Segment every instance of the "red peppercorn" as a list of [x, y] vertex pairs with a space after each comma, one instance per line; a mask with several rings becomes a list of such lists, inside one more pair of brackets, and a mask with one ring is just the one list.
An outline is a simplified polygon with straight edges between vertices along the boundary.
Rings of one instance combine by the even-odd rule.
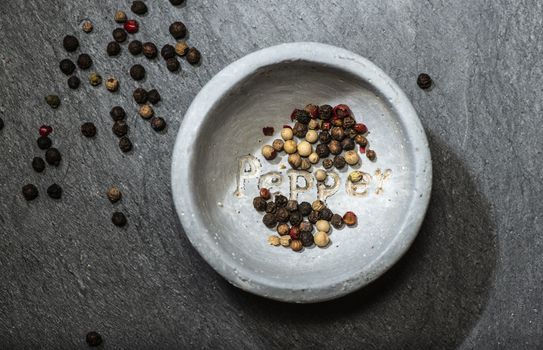
[[292, 121], [296, 120], [296, 114], [298, 110], [299, 109], [294, 109], [290, 116], [291, 121]]
[[323, 124], [322, 122], [321, 129], [324, 130], [330, 130], [332, 125], [331, 124], [330, 122], [324, 122]]
[[315, 105], [311, 104], [308, 104], [305, 108], [304, 110], [309, 113], [310, 113], [311, 117], [312, 118], [314, 119], [318, 117], [319, 113], [319, 107]]
[[266, 188], [261, 188], [260, 191], [260, 197], [261, 197], [266, 200], [269, 200], [271, 197], [270, 191]]
[[53, 131], [52, 127], [47, 125], [43, 125], [39, 128], [39, 132], [40, 136], [46, 137], [47, 136]]
[[139, 26], [138, 22], [135, 20], [129, 20], [124, 23], [124, 28], [128, 33], [132, 34], [138, 32]]
[[360, 146], [360, 151], [363, 155], [366, 151], [366, 147], [364, 146]]
[[300, 231], [298, 227], [296, 226], [294, 226], [290, 228], [289, 232], [290, 238], [294, 240], [299, 239], [300, 235]]
[[272, 136], [274, 133], [274, 128], [272, 127], [264, 127], [263, 130], [263, 134], [266, 136]]
[[350, 109], [347, 105], [343, 104], [340, 104], [334, 107], [332, 112], [334, 118], [339, 118], [341, 119], [347, 116], [351, 115], [351, 113]]
[[353, 128], [357, 133], [362, 134], [367, 133], [368, 130], [365, 124], [361, 123], [358, 123], [354, 125]]
[[344, 214], [343, 219], [344, 223], [349, 226], [353, 226], [356, 225], [357, 221], [357, 216], [351, 211], [349, 211]]
[[283, 129], [284, 128], [292, 129], [293, 128], [289, 125], [285, 125], [287, 124], [283, 125]]

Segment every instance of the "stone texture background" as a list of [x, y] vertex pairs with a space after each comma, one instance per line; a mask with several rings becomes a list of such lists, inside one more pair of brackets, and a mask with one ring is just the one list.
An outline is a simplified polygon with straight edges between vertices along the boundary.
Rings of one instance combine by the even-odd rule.
[[[148, 0], [149, 14], [140, 20], [142, 29], [135, 37], [162, 45], [171, 42], [167, 25], [178, 18], [188, 25], [191, 43], [204, 53], [201, 67], [191, 67], [183, 61], [183, 72], [171, 75], [163, 63], [130, 56], [124, 43], [122, 56], [110, 60], [104, 52], [115, 25], [111, 18], [117, 8], [129, 10], [129, 0], [3, 1], [0, 16], [0, 114], [7, 126], [0, 133], [0, 345], [4, 349], [28, 348], [59, 349], [87, 348], [83, 336], [94, 329], [104, 336], [103, 349], [207, 348], [244, 349], [322, 348], [361, 349], [541, 349], [543, 345], [542, 171], [543, 165], [541, 128], [543, 65], [541, 1], [434, 0], [356, 1], [234, 1], [190, 0], [177, 9], [167, 1]], [[339, 300], [315, 305], [289, 305], [262, 299], [232, 287], [203, 262], [187, 241], [173, 209], [169, 184], [170, 156], [182, 115], [199, 89], [226, 64], [260, 48], [291, 41], [317, 41], [342, 46], [372, 60], [398, 82], [411, 99], [428, 134], [434, 162], [434, 187], [428, 214], [414, 246], [396, 266], [371, 286]], [[60, 43], [67, 33], [79, 36], [82, 51], [93, 55], [96, 70], [106, 76], [112, 73], [121, 79], [122, 90], [115, 94], [85, 84], [77, 91], [69, 90], [57, 64], [66, 55]], [[128, 76], [128, 69], [135, 61], [142, 61], [149, 72], [142, 86], [159, 88], [164, 100], [155, 111], [170, 122], [164, 135], [154, 133], [146, 122], [138, 118], [129, 92], [137, 85]], [[43, 153], [35, 145], [37, 129], [43, 122], [54, 126], [53, 141], [65, 156], [61, 166], [36, 175], [30, 165], [32, 157]], [[130, 136], [135, 144], [132, 154], [123, 155], [117, 147], [108, 110], [118, 103], [129, 111]], [[26, 182], [36, 183], [41, 191], [40, 198], [27, 204], [19, 193]], [[119, 184], [125, 195], [121, 203], [112, 206], [103, 194], [110, 184]], [[437, 84], [429, 93], [418, 89], [415, 83], [419, 71], [431, 74]], [[110, 224], [110, 215], [117, 208], [127, 212], [130, 225], [119, 230]], [[93, 120], [99, 128], [95, 141], [83, 138], [79, 132], [80, 123]], [[44, 191], [53, 181], [62, 185], [65, 191], [62, 201], [49, 200]], [[51, 92], [62, 96], [62, 107], [51, 110], [42, 98]], [[85, 17], [95, 22], [95, 32], [86, 35], [78, 27]]]

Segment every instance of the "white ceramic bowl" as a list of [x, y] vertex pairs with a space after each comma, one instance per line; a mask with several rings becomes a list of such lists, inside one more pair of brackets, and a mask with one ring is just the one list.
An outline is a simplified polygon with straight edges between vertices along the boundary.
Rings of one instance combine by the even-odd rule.
[[[416, 236], [428, 205], [431, 187], [431, 159], [425, 134], [414, 109], [405, 95], [390, 77], [368, 60], [343, 49], [323, 44], [302, 42], [278, 45], [252, 53], [224, 68], [200, 91], [187, 111], [178, 134], [172, 162], [172, 184], [175, 206], [184, 229], [193, 246], [210, 265], [233, 285], [264, 297], [291, 302], [315, 302], [333, 299], [365, 286], [392, 266], [407, 250]], [[258, 182], [270, 180], [269, 172], [278, 172], [276, 182], [265, 182], [266, 186], [289, 196], [288, 164], [284, 155], [272, 162], [265, 161], [259, 153], [262, 145], [278, 137], [282, 125], [288, 123], [291, 111], [309, 103], [335, 105], [341, 103], [349, 105], [357, 119], [368, 126], [370, 147], [377, 152], [377, 161], [371, 162], [363, 155], [360, 170], [368, 174], [369, 185], [358, 188], [359, 193], [366, 189], [366, 194], [354, 196], [347, 193], [346, 177], [352, 169], [338, 171], [339, 191], [327, 199], [328, 206], [335, 212], [354, 211], [358, 216], [358, 227], [332, 231], [330, 245], [324, 249], [313, 247], [296, 253], [287, 248], [269, 246], [267, 236], [274, 233], [262, 224], [262, 214], [253, 210], [252, 200], [258, 193]], [[313, 201], [318, 196], [314, 182], [311, 188], [299, 196], [299, 200]], [[263, 137], [262, 128], [266, 126], [275, 127], [274, 137]], [[240, 181], [240, 163], [243, 168]], [[322, 168], [320, 163], [312, 169]]]

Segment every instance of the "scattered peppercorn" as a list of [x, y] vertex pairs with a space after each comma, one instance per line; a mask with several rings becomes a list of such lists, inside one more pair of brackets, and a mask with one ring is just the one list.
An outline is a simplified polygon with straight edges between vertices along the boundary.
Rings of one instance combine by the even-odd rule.
[[135, 20], [128, 20], [124, 23], [123, 27], [128, 33], [133, 34], [139, 31], [139, 25], [137, 21]]
[[326, 247], [329, 243], [329, 237], [327, 233], [322, 231], [318, 231], [320, 232], [317, 232], [313, 238], [314, 238], [314, 242], [317, 246], [321, 248]]
[[350, 165], [352, 166], [358, 164], [358, 163], [360, 159], [357, 152], [354, 150], [350, 150], [346, 152], [345, 151], [344, 158], [345, 162]]
[[304, 138], [307, 132], [308, 132], [308, 128], [306, 124], [303, 124], [299, 122], [296, 122], [293, 128], [293, 134], [299, 138]]
[[80, 85], [80, 79], [76, 76], [70, 76], [72, 77], [68, 78], [68, 85], [70, 89], [77, 89]]
[[313, 245], [314, 243], [314, 238], [311, 232], [302, 232], [301, 235], [300, 239], [302, 243], [303, 246], [308, 247]]
[[49, 196], [50, 197], [54, 199], [60, 199], [62, 195], [62, 188], [57, 184], [51, 184], [47, 189], [47, 193]]
[[121, 120], [117, 121], [116, 120], [112, 127], [112, 130], [115, 135], [119, 137], [121, 137], [127, 134], [128, 132], [128, 127], [127, 123]]
[[331, 169], [334, 165], [333, 160], [331, 159], [327, 159], [323, 160], [323, 167], [326, 169]]
[[312, 210], [308, 216], [308, 219], [310, 223], [315, 224], [319, 219], [319, 212], [314, 210]]
[[289, 211], [297, 211], [298, 209], [298, 202], [295, 200], [289, 200], [286, 205], [286, 209]]
[[333, 227], [337, 229], [341, 229], [342, 228], [344, 224], [343, 219], [340, 214], [334, 214], [331, 219], [330, 222]]
[[296, 120], [301, 123], [304, 124], [308, 124], [311, 119], [311, 115], [306, 111], [304, 110], [296, 109], [292, 112], [291, 119], [292, 120]]
[[272, 127], [263, 127], [262, 131], [263, 131], [264, 136], [272, 136], [274, 133], [274, 128]]
[[77, 38], [71, 35], [66, 35], [63, 40], [63, 45], [66, 51], [71, 52], [72, 52], [76, 51], [79, 46], [79, 42]]
[[145, 69], [142, 65], [138, 64], [134, 64], [130, 69], [130, 75], [133, 79], [137, 81], [142, 80], [145, 76]]
[[147, 94], [148, 101], [154, 105], [161, 101], [161, 97], [159, 93], [156, 89], [151, 89]]
[[320, 182], [321, 182], [325, 181], [327, 177], [327, 173], [323, 170], [322, 169], [318, 169], [315, 173], [315, 179]]
[[116, 56], [120, 53], [121, 49], [121, 47], [118, 42], [114, 41], [110, 42], [109, 42], [106, 49], [108, 55], [111, 56]]
[[364, 147], [366, 146], [368, 142], [366, 138], [362, 135], [356, 135], [354, 139], [355, 143], [356, 143], [361, 146]]
[[97, 86], [101, 84], [102, 83], [102, 79], [101, 75], [95, 72], [93, 72], [89, 77], [89, 81], [92, 86]]
[[186, 57], [187, 60], [190, 64], [195, 65], [199, 63], [201, 59], [201, 55], [200, 51], [193, 47], [189, 49], [187, 54]]
[[33, 199], [37, 198], [39, 193], [37, 187], [34, 185], [32, 184], [28, 184], [22, 187], [22, 193], [24, 198], [28, 201], [35, 200]]
[[422, 73], [418, 76], [417, 81], [417, 85], [422, 89], [429, 89], [432, 85], [432, 81], [431, 77], [427, 74], [426, 73]]
[[48, 148], [45, 154], [45, 158], [48, 164], [55, 166], [58, 166], [60, 163], [62, 158], [60, 153], [58, 149], [54, 148]]
[[351, 211], [349, 211], [345, 213], [343, 217], [343, 221], [346, 225], [351, 226], [352, 226], [356, 225], [357, 221], [357, 216]]
[[100, 334], [96, 332], [92, 331], [86, 335], [86, 340], [87, 344], [91, 347], [95, 347], [99, 346], [102, 342], [102, 338]]
[[296, 141], [292, 140], [287, 140], [284, 144], [283, 149], [284, 147], [284, 151], [288, 154], [292, 154], [296, 152], [297, 150], [297, 145]]
[[183, 56], [187, 55], [188, 51], [189, 51], [189, 47], [185, 41], [180, 42], [176, 43], [175, 48], [175, 53], [179, 56], [183, 57]]
[[154, 112], [153, 108], [149, 105], [145, 104], [140, 107], [138, 112], [142, 118], [147, 119], [151, 118], [154, 114]]
[[165, 60], [175, 57], [175, 49], [172, 45], [168, 44], [167, 44], [163, 46], [161, 50], [161, 55]]
[[297, 153], [293, 153], [288, 156], [288, 162], [294, 170], [295, 169], [301, 168], [300, 167], [302, 163], [302, 159], [301, 156]]
[[45, 97], [46, 103], [51, 107], [55, 109], [59, 107], [61, 102], [59, 96], [55, 95], [49, 95]]
[[41, 173], [45, 168], [45, 161], [40, 157], [34, 157], [32, 161], [32, 167], [36, 172]]
[[128, 46], [128, 51], [133, 55], [138, 55], [142, 52], [143, 48], [143, 45], [141, 41], [137, 40], [134, 40], [130, 42]]
[[261, 152], [265, 159], [270, 160], [276, 159], [277, 153], [273, 147], [269, 145], [264, 145], [261, 150]]
[[298, 209], [300, 213], [304, 216], [308, 216], [311, 213], [312, 209], [311, 204], [307, 202], [303, 202], [298, 205]]
[[334, 166], [338, 169], [341, 169], [345, 167], [346, 163], [345, 157], [338, 155], [336, 157], [335, 155], [333, 162], [334, 162]]
[[341, 141], [341, 145], [343, 150], [348, 151], [354, 150], [355, 146], [354, 140], [348, 137]]
[[362, 123], [358, 123], [354, 125], [353, 128], [356, 132], [360, 134], [364, 134], [367, 133], [368, 130], [366, 125]]
[[338, 140], [333, 140], [328, 144], [328, 148], [331, 154], [335, 155], [339, 155], [342, 151], [342, 147]]
[[260, 197], [261, 197], [266, 200], [269, 200], [271, 198], [271, 194], [269, 190], [268, 189], [263, 187], [259, 191]]
[[263, 198], [259, 196], [260, 197], [255, 197], [253, 200], [253, 205], [256, 210], [261, 212], [266, 210], [267, 204], [266, 200]]
[[133, 93], [133, 97], [136, 103], [141, 104], [143, 104], [147, 102], [148, 98], [148, 93], [145, 89], [141, 88], [136, 88]]
[[119, 11], [116, 11], [114, 19], [117, 23], [123, 23], [127, 21], [127, 16], [125, 12], [123, 11], [117, 10]]
[[318, 144], [315, 150], [316, 153], [321, 159], [326, 158], [330, 155], [330, 151], [329, 147], [325, 144]]
[[289, 221], [290, 215], [289, 211], [286, 208], [282, 207], [284, 208], [280, 208], [276, 209], [276, 218], [278, 222], [285, 223], [288, 221]]
[[116, 92], [119, 88], [119, 81], [115, 78], [108, 78], [106, 81], [105, 85], [107, 90], [112, 92]]
[[38, 147], [43, 150], [49, 149], [52, 145], [52, 142], [50, 138], [46, 136], [42, 136], [37, 139], [37, 141]]
[[172, 23], [169, 28], [169, 31], [172, 36], [176, 39], [183, 39], [186, 35], [187, 30], [185, 25], [182, 22], [179, 21]]
[[290, 215], [289, 222], [290, 220], [291, 225], [295, 226], [299, 225], [302, 222], [303, 218], [301, 214], [297, 211], [293, 211], [295, 212], [291, 212]]
[[163, 131], [166, 127], [166, 123], [164, 119], [160, 117], [153, 117], [150, 122], [153, 129], [158, 132]]
[[294, 251], [297, 251], [295, 252], [302, 250], [303, 246], [302, 242], [299, 240], [292, 240], [290, 244], [290, 248]]
[[96, 134], [96, 129], [95, 125], [91, 122], [86, 122], [81, 125], [81, 131], [84, 136], [90, 138], [95, 136]]
[[320, 121], [316, 119], [311, 119], [309, 123], [308, 124], [308, 128], [311, 130], [315, 130], [319, 129], [320, 125]]
[[338, 141], [342, 141], [345, 137], [345, 133], [343, 128], [339, 127], [333, 127], [330, 133], [333, 139]]
[[323, 201], [316, 199], [311, 205], [313, 210], [318, 212], [319, 211], [325, 208], [325, 205]]
[[167, 59], [166, 62], [167, 69], [171, 72], [175, 72], [179, 70], [180, 68], [180, 64], [178, 60], [174, 57]]
[[333, 215], [332, 211], [328, 208], [326, 207], [319, 211], [319, 218], [322, 220], [330, 221]]
[[266, 207], [266, 211], [267, 213], [271, 213], [275, 214], [277, 210], [277, 205], [273, 202], [267, 202]]
[[40, 125], [39, 132], [40, 136], [47, 136], [51, 134], [53, 130], [51, 126], [47, 125], [42, 125], [41, 127]]
[[367, 158], [371, 161], [374, 161], [376, 158], [376, 152], [373, 150], [368, 149], [367, 151], [366, 149], [366, 154]]
[[124, 29], [120, 28], [117, 28], [113, 30], [112, 35], [115, 41], [120, 43], [124, 42], [127, 38], [127, 33]]
[[112, 222], [115, 226], [122, 227], [126, 225], [127, 224], [127, 220], [125, 215], [121, 212], [114, 212], [112, 215]]
[[130, 139], [126, 136], [124, 136], [120, 138], [119, 143], [119, 148], [120, 148], [122, 152], [126, 153], [132, 150], [132, 143]]
[[170, 0], [170, 2], [172, 5], [177, 6], [181, 5], [184, 1], [185, 0]]
[[305, 170], [309, 170], [311, 167], [311, 163], [307, 158], [303, 158], [300, 167], [300, 169]]
[[108, 199], [111, 203], [115, 203], [119, 201], [122, 197], [122, 193], [121, 192], [117, 187], [113, 186], [107, 190], [106, 195]]
[[285, 207], [288, 201], [287, 197], [284, 196], [280, 194], [279, 194], [275, 196], [275, 202], [278, 207]]
[[93, 25], [91, 21], [87, 20], [83, 22], [82, 26], [82, 30], [86, 33], [90, 33], [93, 29]]
[[61, 72], [65, 74], [66, 75], [71, 75], [74, 71], [76, 68], [75, 64], [69, 59], [64, 59], [60, 61], [59, 65]]
[[158, 49], [157, 49], [156, 45], [150, 42], [147, 42], [143, 44], [143, 52], [144, 56], [150, 59], [152, 59], [156, 57], [158, 53]]
[[299, 239], [300, 233], [299, 227], [295, 226], [292, 226], [289, 231], [289, 235], [291, 239]]
[[262, 222], [263, 220], [264, 225], [269, 228], [273, 228], [276, 226], [277, 222], [275, 215], [271, 213], [266, 213], [263, 217]]
[[267, 240], [270, 245], [276, 246], [280, 245], [280, 238], [277, 236], [272, 235], [268, 237], [268, 240]]
[[332, 113], [333, 109], [330, 105], [325, 105], [327, 104], [319, 106], [319, 119], [324, 120], [328, 120], [332, 117]]
[[311, 233], [313, 230], [313, 226], [310, 222], [306, 221], [302, 221], [299, 226], [300, 232], [307, 232]]
[[275, 151], [279, 152], [283, 151], [284, 145], [284, 141], [280, 139], [277, 139], [273, 141], [272, 146], [273, 147]]
[[280, 237], [280, 244], [284, 247], [288, 247], [290, 246], [291, 238], [290, 236], [286, 235]]
[[77, 62], [78, 67], [82, 69], [87, 69], [91, 67], [93, 62], [91, 56], [85, 53], [79, 55]]
[[131, 8], [131, 11], [138, 15], [144, 15], [146, 12], [147, 14], [148, 9], [144, 2], [142, 1], [133, 1]]
[[319, 220], [318, 222], [317, 220], [316, 227], [317, 231], [329, 232], [330, 228], [330, 223], [326, 220]]
[[289, 234], [290, 229], [289, 225], [285, 223], [282, 223], [277, 226], [277, 232], [280, 236], [284, 236], [288, 234]]
[[110, 111], [110, 115], [111, 117], [114, 121], [118, 121], [122, 120], [126, 117], [126, 113], [124, 109], [122, 107], [118, 106], [114, 106]]
[[348, 177], [348, 180], [352, 182], [352, 183], [356, 183], [363, 179], [363, 173], [360, 171], [354, 171], [350, 173]]

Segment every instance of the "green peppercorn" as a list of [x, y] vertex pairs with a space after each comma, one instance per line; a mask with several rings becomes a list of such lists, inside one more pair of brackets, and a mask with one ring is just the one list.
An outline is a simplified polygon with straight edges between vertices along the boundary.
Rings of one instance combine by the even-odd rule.
[[44, 171], [45, 169], [45, 161], [40, 157], [34, 157], [32, 161], [32, 167], [36, 172], [40, 173]]
[[24, 198], [28, 201], [34, 200], [34, 199], [38, 197], [39, 193], [37, 188], [35, 185], [31, 184], [28, 184], [22, 187], [22, 193]]
[[253, 199], [253, 204], [254, 208], [258, 211], [266, 211], [267, 204], [266, 200], [259, 196]]
[[77, 64], [80, 69], [87, 69], [91, 67], [93, 62], [91, 57], [90, 56], [90, 55], [83, 53], [84, 54], [80, 54], [77, 60]]
[[52, 142], [50, 138], [46, 136], [40, 136], [37, 140], [38, 147], [43, 150], [49, 149], [52, 145]]
[[185, 37], [187, 31], [186, 27], [183, 22], [178, 21], [173, 23], [169, 26], [169, 31], [172, 36], [176, 39], [181, 39]]
[[137, 55], [141, 54], [143, 49], [143, 45], [141, 41], [137, 40], [134, 40], [129, 43], [128, 48], [129, 52], [133, 55]]
[[150, 42], [147, 42], [143, 44], [143, 52], [144, 56], [148, 58], [148, 59], [152, 59], [156, 57], [158, 53], [158, 49], [157, 49], [156, 45]]
[[312, 210], [308, 216], [308, 219], [310, 223], [315, 224], [320, 219], [320, 215], [318, 211]]
[[62, 195], [62, 188], [57, 184], [51, 184], [47, 189], [47, 193], [49, 196], [50, 197], [54, 199], [60, 199]]
[[303, 202], [299, 204], [298, 209], [303, 216], [307, 216], [311, 213], [312, 209], [311, 204], [307, 202]]
[[167, 59], [166, 62], [167, 69], [171, 72], [175, 72], [179, 70], [180, 68], [180, 64], [178, 60], [174, 57]]
[[110, 114], [111, 118], [115, 121], [119, 121], [122, 120], [126, 117], [126, 113], [124, 109], [120, 106], [115, 106], [110, 110]]
[[112, 35], [115, 41], [119, 42], [120, 43], [124, 42], [127, 38], [127, 32], [122, 28], [115, 28], [117, 29], [113, 30]]
[[274, 228], [277, 224], [277, 220], [274, 214], [272, 213], [266, 213], [263, 217], [262, 222], [263, 220], [264, 225], [269, 228]]
[[81, 125], [81, 133], [86, 137], [91, 138], [95, 136], [96, 134], [96, 129], [95, 125], [91, 122], [86, 122]]
[[58, 149], [52, 147], [48, 149], [47, 150], [45, 154], [45, 158], [48, 164], [55, 166], [58, 166], [60, 163], [62, 158], [60, 153]]
[[145, 89], [141, 88], [136, 88], [133, 93], [133, 97], [136, 103], [141, 104], [145, 104], [148, 100], [148, 93]]
[[89, 332], [86, 336], [86, 340], [87, 344], [91, 347], [95, 347], [99, 346], [102, 342], [102, 338], [100, 334], [96, 332], [92, 331], [93, 332]]
[[285, 207], [288, 201], [287, 197], [284, 196], [280, 194], [279, 194], [275, 196], [275, 202], [277, 206], [278, 207]]
[[154, 105], [161, 101], [161, 97], [159, 93], [156, 89], [152, 89], [147, 93], [148, 101]]
[[132, 150], [132, 143], [130, 139], [126, 136], [124, 136], [120, 138], [119, 143], [119, 148], [120, 148], [122, 152], [126, 153]]
[[113, 132], [116, 136], [121, 137], [126, 135], [128, 131], [128, 127], [127, 123], [121, 120], [114, 122], [112, 129]]
[[111, 219], [113, 224], [116, 226], [121, 227], [125, 226], [127, 223], [127, 219], [125, 215], [121, 212], [114, 212]]
[[66, 75], [71, 75], [74, 71], [76, 68], [75, 64], [70, 60], [68, 59], [64, 59], [60, 61], [59, 65], [61, 72], [65, 74]]
[[333, 227], [337, 229], [339, 229], [343, 227], [343, 225], [344, 225], [342, 216], [338, 214], [334, 214], [331, 219], [330, 222]]
[[121, 47], [118, 42], [114, 41], [113, 41], [109, 43], [108, 44], [106, 50], [107, 54], [110, 56], [116, 56], [120, 53], [121, 49]]
[[168, 44], [167, 44], [163, 46], [161, 50], [161, 55], [165, 60], [175, 57], [175, 49], [172, 45]]
[[147, 13], [148, 9], [144, 2], [142, 1], [133, 1], [131, 8], [131, 11], [138, 15], [143, 15]]
[[319, 111], [318, 113], [319, 119], [324, 120], [329, 120], [332, 116], [333, 108], [329, 105], [323, 105], [319, 106]]
[[327, 159], [323, 160], [323, 167], [326, 169], [331, 169], [334, 165], [333, 160], [331, 159]]
[[66, 35], [63, 40], [63, 45], [66, 51], [70, 52], [74, 52], [79, 47], [79, 43], [77, 38], [71, 35]]
[[134, 64], [130, 69], [130, 75], [133, 79], [137, 81], [142, 80], [145, 76], [145, 69], [142, 65], [138, 64]]
[[46, 103], [51, 107], [55, 109], [59, 107], [61, 102], [59, 96], [55, 95], [49, 95], [45, 97]]
[[77, 89], [80, 85], [80, 79], [76, 76], [71, 76], [68, 80], [68, 85], [70, 89]]
[[160, 117], [153, 117], [151, 120], [151, 126], [154, 130], [158, 132], [163, 131], [166, 127], [166, 123], [164, 119]]

